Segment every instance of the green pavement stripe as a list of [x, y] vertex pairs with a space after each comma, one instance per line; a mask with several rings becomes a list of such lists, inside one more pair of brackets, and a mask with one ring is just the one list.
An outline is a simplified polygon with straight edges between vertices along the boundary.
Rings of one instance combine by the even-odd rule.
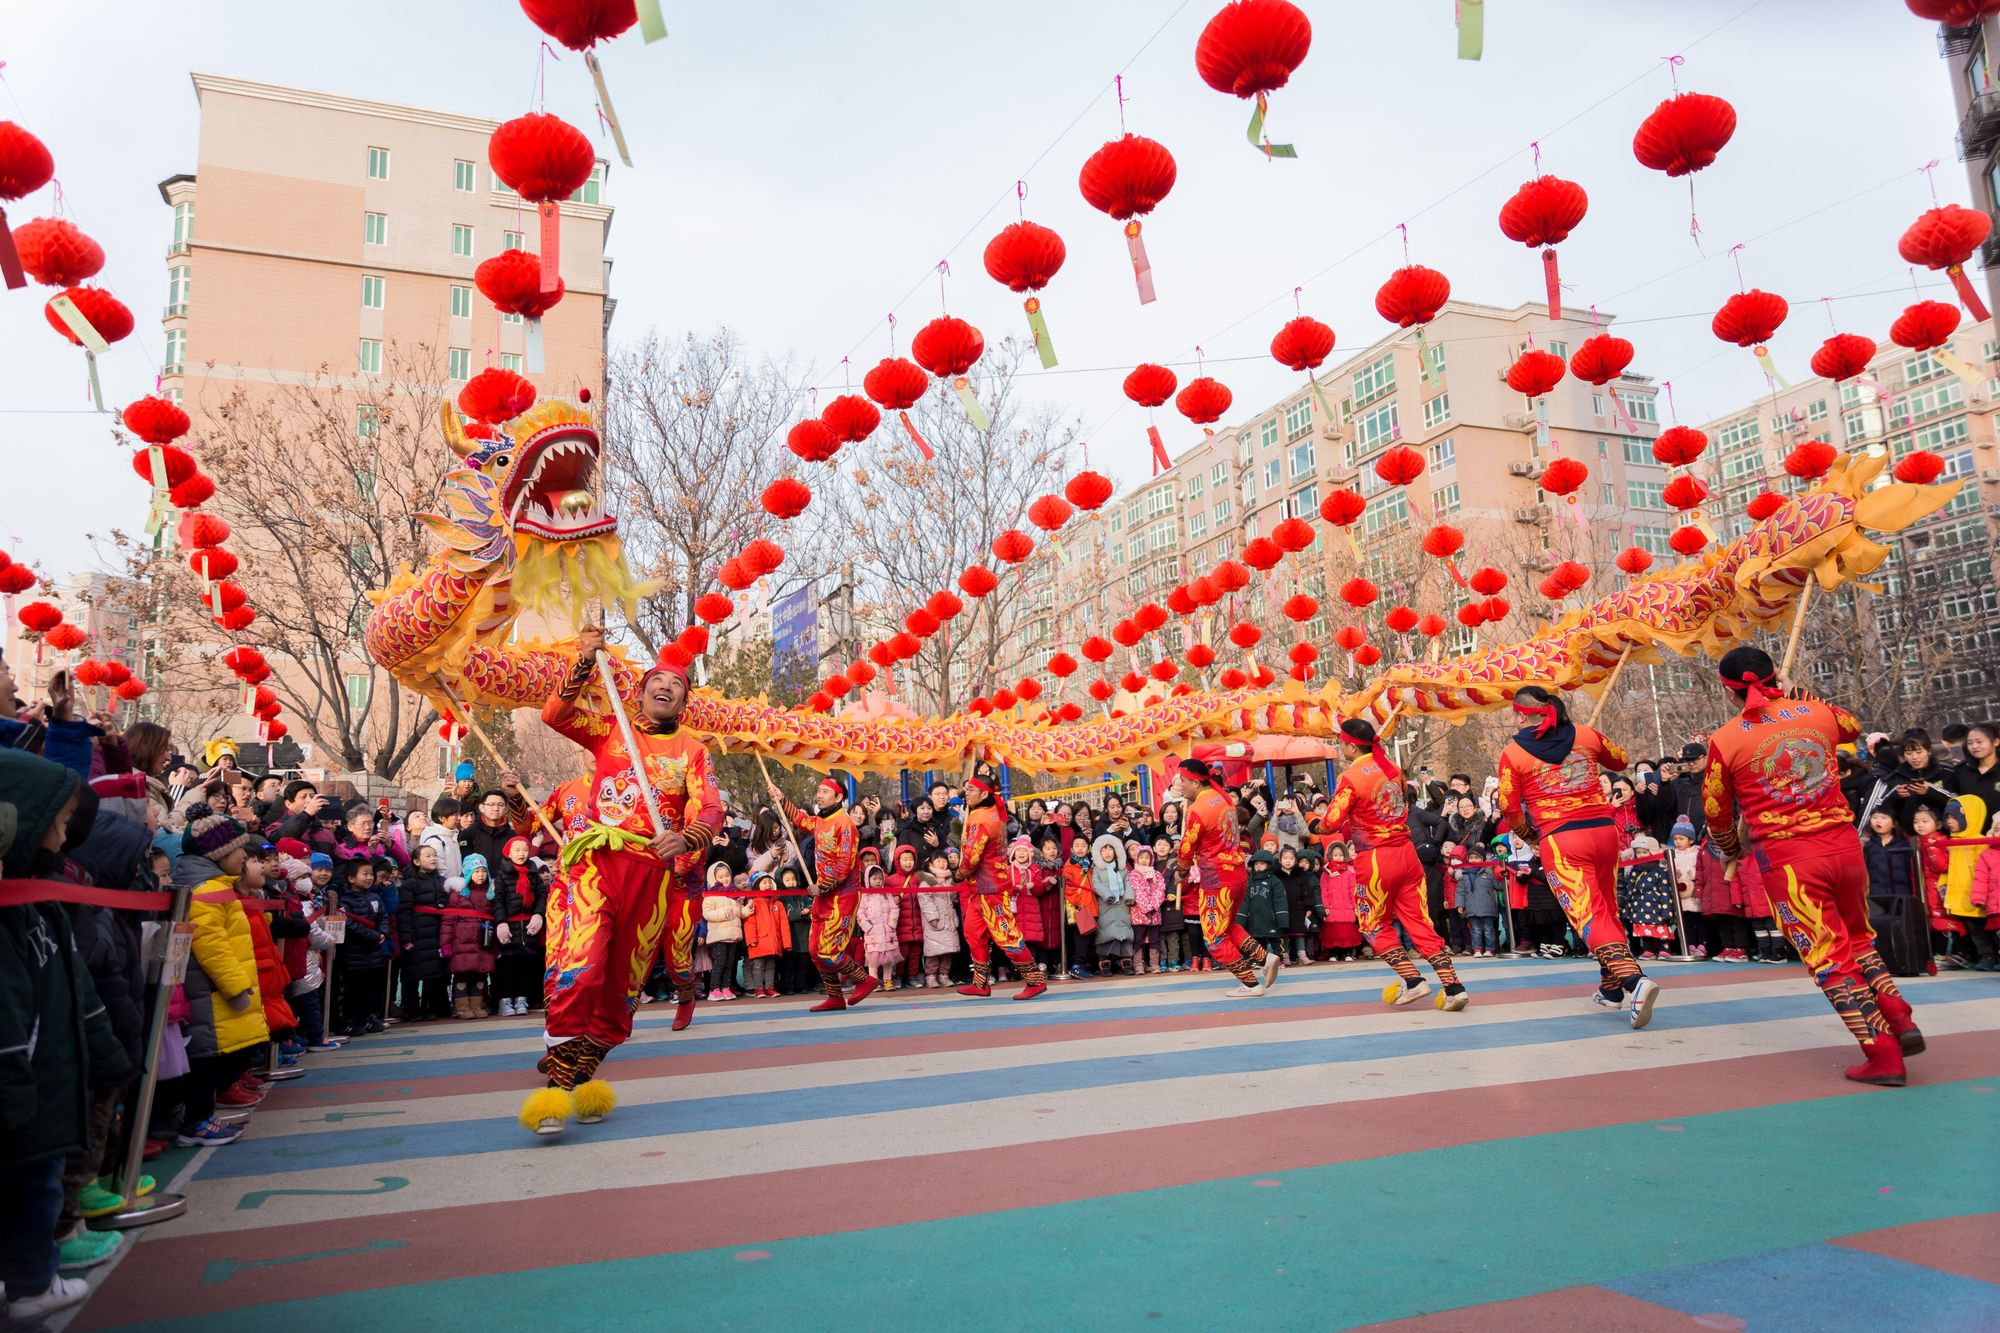
[[[1955, 1083], [1473, 1144], [1281, 1173], [1157, 1189], [1049, 1206], [775, 1242], [355, 1292], [147, 1325], [190, 1333], [353, 1331], [391, 1310], [405, 1327], [449, 1327], [476, 1308], [484, 1333], [546, 1333], [552, 1322], [606, 1331], [667, 1326], [744, 1329], [1042, 1322], [1052, 1308], [1086, 1318], [1094, 1330], [1233, 1325], [1343, 1328], [1779, 1249], [1879, 1228], [1990, 1211], [2000, 1192], [2000, 1164], [1964, 1150], [1974, 1126], [1993, 1123], [1993, 1098]], [[1324, 1133], [1366, 1135], [1372, 1108], [1363, 1103], [1327, 1112]], [[842, 1215], [842, 1199], [772, 1198], [773, 1214]], [[1198, 1157], [1203, 1143], [1195, 1126], [1183, 1142]]]

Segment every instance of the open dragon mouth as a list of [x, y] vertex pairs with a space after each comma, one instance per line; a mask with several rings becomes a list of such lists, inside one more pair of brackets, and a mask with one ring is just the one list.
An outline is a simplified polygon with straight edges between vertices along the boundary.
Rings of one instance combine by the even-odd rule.
[[556, 542], [579, 541], [616, 531], [616, 518], [606, 513], [593, 487], [597, 477], [599, 449], [594, 433], [559, 428], [529, 441], [515, 467], [516, 485], [508, 489], [507, 501], [516, 532]]

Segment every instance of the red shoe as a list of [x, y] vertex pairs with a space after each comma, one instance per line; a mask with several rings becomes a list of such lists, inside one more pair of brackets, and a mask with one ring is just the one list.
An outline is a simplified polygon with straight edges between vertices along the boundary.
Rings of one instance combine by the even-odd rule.
[[234, 1086], [216, 1097], [216, 1104], [223, 1106], [241, 1108], [258, 1106], [263, 1099], [258, 1095]]
[[695, 1008], [693, 1000], [685, 1000], [677, 1004], [674, 1018], [671, 1025], [671, 1031], [683, 1031], [691, 1024]]
[[843, 1010], [848, 1007], [848, 1000], [841, 994], [832, 994], [827, 996], [819, 1003], [810, 1007], [808, 1012], [826, 1012]]
[[1901, 1050], [1898, 1046], [1886, 1041], [1879, 1040], [1861, 1045], [1868, 1058], [1864, 1063], [1847, 1068], [1844, 1075], [1850, 1080], [1885, 1087], [1901, 1087], [1906, 1085], [1906, 1071]]
[[145, 1141], [142, 1154], [142, 1160], [149, 1161], [156, 1159], [170, 1146], [168, 1140], [148, 1137]]
[[964, 985], [957, 988], [959, 994], [971, 997], [990, 997], [992, 993], [990, 984], [984, 985], [975, 982]]
[[1044, 983], [1031, 983], [1025, 987], [1012, 998], [1016, 1001], [1031, 1000], [1045, 993], [1048, 988]]
[[847, 995], [845, 1002], [846, 1007], [854, 1007], [876, 990], [879, 984], [876, 978], [871, 976], [864, 978], [856, 984], [851, 993]]
[[1878, 1007], [1891, 1032], [1897, 1039], [1902, 1055], [1909, 1056], [1922, 1053], [1926, 1048], [1925, 1038], [1915, 1022], [1912, 1008], [1902, 995], [1877, 995]]

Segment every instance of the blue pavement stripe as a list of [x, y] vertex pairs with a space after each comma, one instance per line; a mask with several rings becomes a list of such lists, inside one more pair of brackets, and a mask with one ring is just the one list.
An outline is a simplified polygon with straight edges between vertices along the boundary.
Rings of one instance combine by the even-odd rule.
[[[1053, 993], [1024, 1006], [957, 998], [942, 1006], [966, 1013], [965, 1019], [878, 1023], [858, 1028], [836, 1015], [764, 1014], [761, 1021], [798, 1019], [798, 1026], [776, 1031], [694, 1041], [666, 1030], [664, 1023], [636, 1028], [633, 1039], [618, 1048], [624, 1058], [696, 1057], [712, 1053], [855, 1043], [865, 1055], [865, 1043], [928, 1035], [1047, 1028], [1111, 1021], [1188, 1017], [1217, 1012], [1225, 1002], [1220, 989], [1186, 991], [1192, 998], [1181, 1004], [1120, 1004], [1129, 994], [1121, 991], [1109, 1005], [1101, 991], [1097, 1005], [1048, 1005]], [[522, 1054], [447, 1056], [441, 1054], [418, 1065], [406, 1059], [369, 1063], [313, 1064], [310, 1082], [316, 1087], [395, 1080], [399, 1081], [518, 1070], [529, 1064]], [[1380, 1009], [1380, 990], [1393, 976], [1386, 970], [1356, 988], [1308, 990], [1281, 987], [1255, 1002], [1260, 1012], [1329, 1005]], [[1478, 995], [1574, 984], [1582, 997], [1599, 975], [1594, 967], [1567, 969], [1569, 976], [1552, 972], [1468, 982], [1477, 1002]], [[406, 1045], [396, 1032], [379, 1039]], [[530, 1034], [518, 1029], [508, 1035], [517, 1039]], [[1747, 972], [1746, 981], [1769, 975]], [[1665, 1002], [1672, 1003], [1671, 980]], [[696, 1025], [710, 1021], [705, 1013]]]
[[1872, 1253], [1819, 1243], [1662, 1270], [1603, 1284], [1609, 1289], [1687, 1314], [1708, 1327], [1723, 1327], [1715, 1315], [1737, 1320], [1725, 1326], [1775, 1332], [1864, 1327], [1873, 1331], [1908, 1330], [1912, 1333], [1988, 1333], [2000, 1325], [2000, 1286]]
[[[1320, 1038], [1244, 1045], [1225, 1044], [1161, 1053], [1054, 1060], [1004, 1068], [787, 1089], [770, 1092], [629, 1105], [589, 1132], [593, 1141], [652, 1137], [902, 1110], [951, 1107], [979, 1101], [1207, 1076], [1263, 1072], [1320, 1064], [1349, 1064], [1412, 1056], [1527, 1047], [1596, 1037], [1671, 1042], [1671, 1032], [1807, 1017], [1833, 1018], [1823, 998], [1814, 992], [1661, 1007], [1645, 1038], [1636, 1038], [1617, 1016], [1597, 1012], [1479, 1026], [1415, 1025], [1398, 1032], [1342, 1035], [1336, 1028]], [[376, 1133], [249, 1136], [210, 1157], [198, 1174], [201, 1179], [265, 1176], [327, 1167], [369, 1165], [512, 1150], [533, 1146], [507, 1115], [394, 1127]], [[1949, 995], [1991, 988], [1985, 977], [1938, 983]]]

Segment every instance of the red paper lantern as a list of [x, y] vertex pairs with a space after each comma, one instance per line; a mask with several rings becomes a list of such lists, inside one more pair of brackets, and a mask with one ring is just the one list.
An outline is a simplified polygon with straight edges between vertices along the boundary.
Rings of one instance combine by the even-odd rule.
[[1380, 593], [1377, 585], [1366, 579], [1357, 577], [1344, 582], [1339, 590], [1341, 600], [1351, 607], [1364, 608], [1378, 600]]
[[189, 556], [188, 563], [193, 571], [207, 580], [213, 581], [227, 578], [239, 569], [239, 561], [236, 555], [224, 548], [217, 547], [193, 550]]
[[288, 726], [281, 720], [272, 720], [267, 722], [262, 726], [261, 731], [265, 743], [270, 744], [278, 741], [288, 734]]
[[1440, 271], [1419, 265], [1410, 265], [1395, 270], [1378, 290], [1375, 302], [1378, 312], [1383, 318], [1404, 328], [1428, 324], [1450, 297], [1450, 282]]
[[1168, 620], [1168, 612], [1156, 603], [1149, 602], [1141, 605], [1133, 613], [1132, 620], [1144, 632], [1153, 633], [1162, 628]]
[[1079, 509], [1087, 512], [1098, 510], [1113, 494], [1113, 484], [1108, 478], [1097, 472], [1086, 470], [1071, 478], [1065, 487], [1064, 493], [1068, 500]]
[[460, 392], [457, 402], [460, 412], [474, 421], [495, 425], [514, 419], [529, 410], [538, 398], [536, 388], [529, 380], [514, 371], [499, 367], [488, 367], [471, 378]]
[[1148, 669], [1153, 678], [1162, 682], [1171, 682], [1178, 677], [1180, 669], [1178, 665], [1170, 660], [1163, 659], [1152, 664]]
[[1215, 579], [1205, 575], [1196, 578], [1189, 586], [1190, 597], [1199, 606], [1211, 606], [1220, 601], [1225, 591]]
[[1218, 676], [1218, 682], [1224, 690], [1239, 690], [1245, 687], [1249, 682], [1250, 678], [1247, 673], [1238, 668], [1231, 667], [1223, 670]]
[[1034, 550], [1034, 543], [1025, 533], [1017, 529], [1006, 529], [993, 540], [991, 549], [996, 558], [1007, 564], [1017, 564], [1028, 558]]
[[1583, 587], [1589, 582], [1591, 575], [1589, 567], [1580, 562], [1572, 560], [1566, 560], [1558, 563], [1552, 575], [1562, 587], [1569, 591], [1574, 591]]
[[1675, 425], [1662, 432], [1653, 442], [1651, 452], [1656, 461], [1668, 467], [1684, 467], [1692, 465], [1705, 451], [1709, 442], [1705, 433], [1693, 428]]
[[1257, 627], [1247, 622], [1236, 622], [1229, 631], [1228, 636], [1232, 644], [1246, 651], [1255, 648], [1262, 638], [1262, 631]]
[[1407, 634], [1418, 625], [1419, 617], [1413, 609], [1404, 605], [1399, 605], [1390, 609], [1385, 616], [1385, 625], [1393, 632], [1400, 634]]
[[1695, 509], [1706, 500], [1709, 494], [1709, 487], [1697, 477], [1685, 473], [1672, 477], [1664, 486], [1661, 499], [1671, 508], [1683, 511]]
[[634, 26], [639, 21], [635, 0], [521, 0], [521, 7], [534, 25], [569, 49], [583, 51], [600, 41], [609, 41]]
[[1554, 247], [1566, 239], [1587, 213], [1588, 193], [1578, 184], [1548, 174], [1527, 181], [1503, 206], [1499, 215], [1499, 227], [1508, 238], [1531, 247], [1543, 247], [1545, 285], [1550, 318], [1561, 319], [1560, 282], [1557, 252]]
[[1745, 514], [1753, 521], [1761, 521], [1772, 516], [1784, 507], [1787, 502], [1786, 497], [1767, 490], [1753, 497], [1746, 503]]
[[1958, 307], [1948, 303], [1927, 300], [1913, 303], [1893, 322], [1890, 334], [1891, 341], [1902, 347], [1917, 351], [1928, 351], [1946, 344], [1961, 322], [1961, 313]]
[[1060, 496], [1048, 494], [1038, 498], [1028, 506], [1027, 516], [1033, 525], [1047, 532], [1059, 531], [1074, 514], [1074, 508]]
[[102, 684], [113, 687], [132, 679], [132, 673], [128, 667], [118, 661], [108, 661], [103, 663], [100, 675]]
[[1809, 440], [1791, 450], [1783, 460], [1784, 470], [1793, 477], [1805, 480], [1816, 480], [1825, 476], [1839, 452], [1830, 444], [1823, 441]]
[[1319, 655], [1318, 648], [1309, 642], [1299, 642], [1293, 644], [1288, 651], [1288, 657], [1296, 665], [1308, 665], [1316, 661]]
[[22, 606], [16, 613], [18, 622], [31, 634], [44, 634], [63, 622], [63, 614], [59, 608], [49, 602], [35, 601]]
[[1113, 697], [1115, 690], [1111, 683], [1107, 680], [1101, 678], [1092, 681], [1088, 687], [1088, 692], [1093, 699], [1101, 703], [1107, 702]]
[[813, 497], [809, 486], [795, 477], [779, 477], [767, 486], [760, 497], [761, 506], [768, 513], [781, 520], [788, 520], [796, 517], [809, 506]]
[[704, 594], [696, 599], [693, 610], [697, 618], [708, 623], [719, 623], [728, 619], [734, 610], [733, 600], [721, 593], [712, 592]]
[[787, 434], [787, 447], [796, 455], [807, 462], [824, 462], [836, 456], [842, 442], [825, 423], [816, 417], [796, 423]]
[[583, 187], [595, 168], [595, 153], [586, 135], [557, 116], [531, 112], [503, 123], [492, 132], [488, 148], [489, 162], [496, 176], [524, 199], [533, 202], [562, 201]]
[[240, 645], [224, 653], [223, 662], [234, 674], [241, 675], [266, 665], [266, 659], [259, 649], [247, 645]]
[[891, 637], [889, 643], [896, 660], [908, 660], [913, 658], [921, 651], [922, 643], [914, 636], [906, 632], [899, 632]]
[[1115, 650], [1114, 645], [1102, 636], [1093, 635], [1086, 638], [1081, 646], [1081, 650], [1085, 658], [1095, 663], [1100, 663], [1108, 659]]
[[1425, 462], [1421, 453], [1405, 445], [1396, 445], [1383, 453], [1376, 461], [1374, 469], [1378, 477], [1392, 486], [1407, 485], [1421, 475], [1425, 469]]
[[1242, 98], [1252, 98], [1283, 87], [1311, 49], [1311, 23], [1303, 11], [1286, 0], [1231, 0], [1204, 26], [1195, 50], [1197, 73], [1211, 88]]
[[60, 652], [70, 652], [82, 646], [89, 636], [81, 627], [71, 623], [59, 623], [44, 634], [43, 640], [51, 648]]
[[1335, 346], [1335, 334], [1331, 327], [1311, 317], [1299, 315], [1283, 325], [1270, 344], [1270, 351], [1273, 358], [1294, 371], [1309, 372], [1322, 365]]
[[1946, 460], [1940, 455], [1930, 450], [1918, 449], [1898, 460], [1893, 468], [1893, 474], [1898, 481], [1920, 485], [1927, 485], [1936, 481], [1945, 470]]
[[717, 580], [726, 588], [737, 591], [749, 588], [755, 581], [757, 575], [746, 569], [738, 557], [730, 557], [717, 570]]
[[38, 138], [15, 122], [0, 120], [0, 201], [17, 200], [39, 189], [52, 179], [54, 168], [52, 154]]
[[1730, 141], [1736, 127], [1736, 112], [1727, 100], [1707, 94], [1690, 92], [1678, 94], [1661, 102], [1639, 127], [1633, 142], [1634, 155], [1643, 166], [1677, 178], [1711, 166], [1722, 148]]
[[1250, 581], [1250, 573], [1247, 567], [1240, 563], [1232, 560], [1223, 560], [1216, 566], [1211, 575], [1224, 592], [1234, 592], [1247, 587]]
[[1122, 619], [1113, 626], [1112, 637], [1119, 645], [1129, 649], [1135, 647], [1143, 637], [1144, 633], [1136, 623], [1129, 619]]
[[963, 571], [957, 580], [959, 588], [971, 598], [980, 599], [988, 595], [997, 588], [998, 580], [993, 571], [982, 565], [974, 564]]
[[1267, 537], [1258, 537], [1250, 540], [1244, 547], [1243, 556], [1245, 563], [1257, 570], [1266, 571], [1276, 566], [1283, 557], [1284, 552], [1274, 541]]
[[103, 664], [94, 660], [86, 659], [77, 663], [71, 671], [71, 678], [75, 684], [83, 686], [98, 686], [103, 684]]
[[1539, 483], [1544, 492], [1565, 497], [1575, 504], [1574, 495], [1588, 480], [1589, 472], [1588, 466], [1576, 458], [1558, 457], [1550, 461], [1542, 475]]
[[[824, 690], [817, 690], [808, 697], [807, 705], [810, 710], [816, 713], [825, 713], [830, 712], [834, 705], [834, 698]], [[975, 703], [984, 703], [984, 700], [976, 700]]]
[[1143, 689], [1146, 683], [1146, 678], [1137, 672], [1129, 671], [1120, 678], [1120, 686], [1127, 694], [1133, 694]]
[[1970, 259], [1991, 232], [1991, 221], [1985, 213], [1953, 204], [1946, 204], [1923, 212], [1900, 237], [1898, 245], [1899, 254], [1907, 263], [1923, 265], [1933, 270], [1947, 269]]
[[1707, 536], [1698, 526], [1686, 525], [1675, 529], [1669, 536], [1669, 546], [1682, 556], [1692, 556], [1702, 551], [1707, 544]]
[[834, 699], [844, 698], [852, 689], [852, 684], [844, 674], [836, 672], [823, 682], [822, 688], [824, 693]]
[[1284, 552], [1291, 553], [1305, 550], [1312, 545], [1315, 535], [1312, 525], [1302, 518], [1289, 517], [1278, 522], [1274, 527], [1271, 534], [1272, 539]]
[[1355, 490], [1348, 488], [1336, 488], [1328, 493], [1318, 507], [1319, 515], [1328, 523], [1341, 527], [1350, 526], [1361, 517], [1366, 507], [1366, 500]]
[[1421, 617], [1417, 623], [1417, 630], [1419, 634], [1429, 638], [1435, 638], [1445, 632], [1449, 626], [1445, 618], [1434, 613], [1427, 613]]
[[920, 639], [926, 639], [938, 632], [941, 627], [941, 622], [925, 608], [920, 608], [907, 614], [903, 623], [906, 631]]
[[1545, 350], [1531, 348], [1524, 351], [1507, 370], [1505, 378], [1509, 386], [1530, 399], [1546, 396], [1564, 377], [1566, 369], [1563, 357]]
[[746, 544], [739, 556], [744, 566], [755, 578], [764, 576], [776, 571], [783, 563], [785, 556], [783, 548], [774, 541], [758, 538]]
[[1449, 524], [1438, 524], [1426, 531], [1421, 541], [1421, 545], [1426, 554], [1438, 559], [1450, 559], [1463, 549], [1466, 541], [1463, 531]]
[[889, 357], [880, 362], [864, 376], [863, 387], [868, 397], [887, 410], [907, 410], [921, 399], [930, 382], [924, 370], [912, 361], [898, 357]]
[[1815, 374], [1839, 382], [1862, 373], [1877, 351], [1877, 344], [1871, 339], [1857, 334], [1835, 334], [1824, 342], [1811, 358], [1811, 368]]
[[1103, 145], [1087, 159], [1080, 172], [1079, 189], [1090, 206], [1120, 221], [1149, 214], [1172, 189], [1178, 172], [1170, 151], [1152, 139], [1128, 133]]
[[[191, 424], [188, 414], [176, 404], [164, 397], [148, 396], [133, 401], [123, 410], [122, 419], [127, 429], [149, 444], [167, 444], [187, 433]], [[190, 459], [190, 472], [193, 465]]]
[[125, 680], [113, 688], [113, 692], [121, 699], [128, 702], [135, 701], [145, 695], [148, 691], [147, 685], [141, 680], [135, 678]]
[[[158, 448], [165, 472], [164, 484], [168, 489], [179, 485], [196, 475], [196, 461], [190, 453], [174, 445], [163, 445]], [[132, 455], [132, 465], [136, 473], [150, 484], [163, 484], [154, 477], [151, 449], [140, 449]]]
[[821, 420], [838, 441], [845, 443], [860, 442], [873, 433], [880, 423], [881, 412], [863, 396], [852, 394], [842, 394], [831, 399], [821, 413]]
[[1185, 659], [1189, 667], [1199, 670], [1208, 668], [1216, 659], [1215, 650], [1207, 644], [1197, 643], [1188, 649]]
[[1031, 678], [1023, 678], [1015, 683], [1014, 691], [1020, 700], [1027, 702], [1031, 702], [1037, 699], [1042, 692], [1042, 687], [1039, 682]]
[[983, 353], [984, 341], [980, 331], [966, 321], [950, 316], [942, 316], [927, 323], [912, 340], [911, 354], [915, 361], [934, 376], [948, 378], [964, 375]]
[[1383, 652], [1378, 646], [1371, 644], [1365, 644], [1355, 651], [1353, 658], [1356, 665], [1360, 667], [1371, 667], [1383, 661]]
[[1597, 386], [1602, 386], [1622, 375], [1634, 358], [1635, 348], [1626, 340], [1603, 332], [1586, 339], [1574, 349], [1569, 359], [1568, 370], [1580, 379]]
[[247, 595], [240, 585], [225, 581], [217, 583], [201, 600], [212, 612], [226, 613], [242, 607], [247, 603]]
[[89, 286], [75, 286], [66, 289], [45, 306], [45, 317], [51, 326], [73, 345], [82, 346], [82, 341], [54, 309], [54, 301], [62, 297], [69, 298], [85, 321], [106, 343], [116, 343], [129, 335], [135, 327], [134, 317], [129, 309], [119, 300], [100, 288]]
[[1476, 570], [1468, 577], [1467, 584], [1472, 590], [1484, 597], [1490, 597], [1504, 590], [1508, 583], [1508, 575], [1496, 568], [1487, 565]]
[[1074, 673], [1079, 667], [1077, 660], [1066, 652], [1058, 651], [1050, 656], [1046, 665], [1048, 672], [1060, 679], [1065, 679]]
[[958, 596], [947, 590], [941, 590], [931, 595], [925, 602], [925, 609], [940, 621], [948, 621], [953, 619], [963, 611], [964, 603]]
[[102, 269], [106, 258], [102, 247], [71, 223], [61, 219], [37, 218], [15, 229], [13, 234], [22, 269], [38, 284], [56, 287], [68, 287], [87, 281]]
[[[1174, 395], [1178, 382], [1175, 372], [1166, 366], [1143, 362], [1126, 376], [1123, 383], [1123, 391], [1130, 400], [1142, 406], [1151, 408], [1161, 405]], [[1223, 406], [1216, 414], [1228, 407], [1226, 398]]]
[[1766, 343], [1787, 318], [1789, 305], [1782, 297], [1759, 289], [1752, 289], [1730, 296], [1712, 320], [1712, 331], [1720, 340], [1748, 348]]
[[1175, 406], [1191, 423], [1205, 425], [1217, 421], [1230, 408], [1234, 396], [1227, 387], [1211, 377], [1203, 376], [1190, 381], [1175, 398]]
[[990, 277], [1016, 293], [1037, 291], [1047, 285], [1061, 268], [1065, 258], [1065, 246], [1059, 235], [1050, 228], [1024, 220], [1003, 228], [985, 247], [982, 260]]
[[1319, 602], [1309, 595], [1301, 593], [1287, 598], [1281, 608], [1283, 614], [1292, 621], [1301, 622], [1311, 619], [1319, 611]]
[[1335, 632], [1334, 639], [1336, 645], [1346, 652], [1353, 652], [1367, 642], [1365, 631], [1354, 625], [1343, 625]]
[[212, 479], [198, 471], [184, 481], [169, 488], [169, 501], [176, 508], [186, 510], [196, 508], [214, 496], [216, 488]]
[[1942, 23], [1949, 27], [1960, 28], [1972, 27], [1987, 18], [2000, 13], [2000, 0], [1907, 0], [1908, 8], [1918, 17]]
[[1615, 559], [1615, 563], [1620, 570], [1633, 577], [1641, 575], [1651, 568], [1654, 558], [1650, 552], [1643, 548], [1635, 545], [1622, 549]]
[[479, 264], [474, 273], [475, 286], [499, 312], [538, 319], [563, 299], [566, 287], [558, 277], [554, 291], [541, 291], [541, 257], [523, 248], [503, 251]]
[[1178, 585], [1168, 592], [1166, 601], [1169, 609], [1178, 615], [1185, 616], [1192, 614], [1200, 605], [1193, 597], [1188, 587], [1184, 585]]
[[1511, 610], [1510, 604], [1506, 599], [1495, 596], [1488, 598], [1480, 604], [1480, 613], [1484, 623], [1495, 623], [1504, 620]]

